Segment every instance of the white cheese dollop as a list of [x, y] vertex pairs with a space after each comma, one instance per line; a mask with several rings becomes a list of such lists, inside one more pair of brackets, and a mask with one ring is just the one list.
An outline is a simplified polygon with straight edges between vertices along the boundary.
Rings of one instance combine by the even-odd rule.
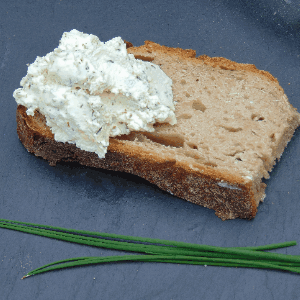
[[131, 54], [127, 53], [125, 42], [119, 36], [103, 43], [96, 36], [82, 33], [74, 29], [64, 33], [57, 48], [43, 57], [37, 57], [34, 63], [29, 65], [27, 74], [21, 81], [22, 88], [15, 90], [13, 95], [17, 103], [27, 107], [27, 114], [33, 116], [37, 108], [46, 118], [47, 124], [53, 133], [56, 141], [72, 143], [84, 150], [97, 153], [100, 158], [104, 158], [109, 144], [109, 137], [128, 134], [132, 131], [154, 131], [153, 124], [157, 122], [167, 122], [173, 125], [177, 123], [175, 113], [172, 90], [172, 80], [155, 64], [137, 59]]

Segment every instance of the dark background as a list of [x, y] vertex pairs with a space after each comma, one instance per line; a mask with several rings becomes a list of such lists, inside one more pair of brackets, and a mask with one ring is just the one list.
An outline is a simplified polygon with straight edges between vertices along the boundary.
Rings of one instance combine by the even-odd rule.
[[[296, 133], [267, 181], [266, 198], [259, 208], [256, 218], [252, 221], [240, 220], [222, 221], [214, 215], [214, 211], [192, 204], [171, 195], [144, 180], [128, 174], [65, 164], [50, 167], [47, 162], [28, 153], [17, 138], [15, 114], [17, 105], [12, 95], [27, 71], [26, 63], [32, 63], [37, 56], [43, 56], [56, 48], [63, 33], [74, 29], [97, 36], [104, 42], [118, 35], [138, 46], [149, 40], [168, 46], [195, 49], [198, 55], [221, 56], [238, 62], [255, 64], [257, 68], [268, 71], [278, 79], [293, 106], [300, 109], [299, 91], [300, 43], [300, 2], [292, 0], [278, 1], [193, 0], [177, 1], [116, 1], [18, 0], [0, 2], [0, 81], [1, 87], [0, 110], [0, 218], [78, 229], [165, 239], [220, 246], [251, 246], [295, 240], [300, 243], [300, 205], [299, 201], [300, 185], [300, 129]], [[151, 263], [119, 263], [75, 268], [47, 273], [20, 280], [29, 271], [48, 263], [67, 258], [119, 254], [123, 252], [93, 248], [7, 230], [0, 228], [0, 299], [67, 299], [245, 299], [300, 299], [300, 275], [268, 270]], [[300, 245], [277, 251], [289, 254], [300, 254]]]

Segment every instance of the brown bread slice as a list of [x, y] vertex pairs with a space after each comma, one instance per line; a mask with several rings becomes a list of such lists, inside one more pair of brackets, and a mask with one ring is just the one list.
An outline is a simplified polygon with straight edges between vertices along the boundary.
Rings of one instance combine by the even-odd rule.
[[262, 178], [269, 178], [269, 173], [281, 155], [300, 123], [300, 114], [289, 102], [278, 82], [269, 72], [259, 70], [253, 65], [237, 63], [220, 57], [213, 58], [203, 55], [196, 58], [195, 50], [186, 50], [161, 46], [147, 40], [144, 46], [134, 47], [127, 41], [127, 52], [134, 54], [136, 58], [158, 64], [161, 68], [173, 81], [173, 92], [178, 123], [174, 125], [156, 123], [154, 133], [142, 132], [133, 132], [129, 135], [111, 138], [105, 159], [100, 159], [96, 154], [79, 149], [75, 144], [56, 142], [50, 128], [46, 124], [45, 117], [36, 110], [34, 117], [26, 115], [26, 107], [19, 105], [17, 109], [17, 130], [19, 138], [28, 151], [49, 161], [50, 165], [55, 166], [58, 161], [75, 161], [87, 166], [127, 172], [137, 175], [178, 197], [215, 210], [216, 215], [223, 220], [238, 218], [253, 218], [256, 214], [258, 205], [264, 199], [266, 184], [262, 183]]

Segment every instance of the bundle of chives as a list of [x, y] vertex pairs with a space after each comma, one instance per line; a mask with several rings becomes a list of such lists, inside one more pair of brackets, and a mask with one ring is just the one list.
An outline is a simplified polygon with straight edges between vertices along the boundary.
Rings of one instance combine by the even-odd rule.
[[24, 232], [65, 241], [99, 247], [117, 250], [130, 251], [149, 254], [147, 255], [131, 255], [100, 257], [83, 257], [64, 260], [49, 264], [31, 271], [23, 278], [48, 271], [71, 267], [94, 264], [122, 261], [146, 261], [170, 263], [184, 264], [207, 265], [234, 267], [243, 267], [273, 269], [300, 273], [300, 256], [261, 252], [265, 250], [269, 250], [296, 245], [295, 241], [255, 247], [220, 247], [194, 244], [157, 239], [136, 237], [87, 231], [69, 229], [58, 227], [0, 219], [0, 227]]

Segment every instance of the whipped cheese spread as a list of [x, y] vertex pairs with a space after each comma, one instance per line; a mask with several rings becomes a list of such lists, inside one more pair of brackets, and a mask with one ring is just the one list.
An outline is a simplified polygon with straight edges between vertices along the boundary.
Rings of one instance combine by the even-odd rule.
[[13, 94], [17, 103], [27, 107], [27, 114], [33, 116], [36, 109], [46, 117], [47, 124], [53, 133], [56, 141], [72, 143], [83, 150], [97, 153], [100, 158], [104, 158], [109, 144], [109, 138], [124, 134], [128, 134], [132, 131], [154, 131], [153, 124], [157, 122], [167, 122], [173, 125], [177, 123], [174, 111], [175, 111], [172, 92], [172, 80], [155, 64], [137, 59], [133, 55], [127, 53], [125, 42], [120, 37], [116, 37], [106, 42], [102, 42], [94, 35], [85, 34], [74, 29], [64, 33], [57, 48], [43, 57], [37, 57], [34, 63], [29, 65], [27, 75], [22, 79], [20, 84], [23, 88], [16, 89]]

